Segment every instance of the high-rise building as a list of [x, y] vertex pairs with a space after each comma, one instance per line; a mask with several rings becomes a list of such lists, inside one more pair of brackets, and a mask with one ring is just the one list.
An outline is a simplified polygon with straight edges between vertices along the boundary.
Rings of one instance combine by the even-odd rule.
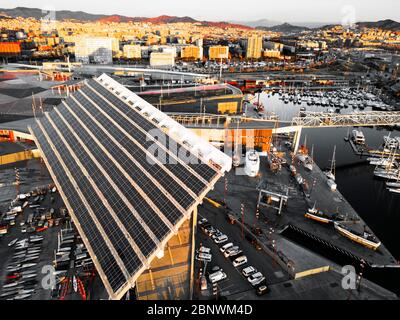
[[200, 47], [196, 46], [185, 46], [187, 47], [182, 47], [181, 52], [181, 58], [184, 59], [202, 59], [202, 51]]
[[97, 37], [84, 37], [82, 38], [78, 38], [75, 43], [75, 57], [77, 61], [84, 63], [88, 63], [92, 62], [102, 64], [111, 64], [113, 60], [112, 61], [114, 51], [117, 47], [116, 44], [119, 41], [113, 38]]
[[124, 45], [123, 48], [123, 56], [128, 59], [141, 59], [142, 55], [142, 49], [140, 45]]
[[227, 46], [212, 46], [210, 47], [209, 48], [209, 59], [212, 60], [224, 59], [228, 59], [229, 55], [229, 47]]
[[196, 46], [199, 47], [200, 51], [199, 55], [201, 60], [202, 58], [203, 60], [203, 40], [204, 39], [200, 38], [196, 40], [195, 43]]
[[257, 59], [261, 58], [263, 42], [262, 36], [254, 35], [253, 35], [247, 39], [247, 46], [246, 57], [249, 59]]
[[157, 67], [167, 67], [172, 66], [175, 64], [175, 60], [174, 56], [172, 52], [152, 52], [150, 55], [150, 66]]

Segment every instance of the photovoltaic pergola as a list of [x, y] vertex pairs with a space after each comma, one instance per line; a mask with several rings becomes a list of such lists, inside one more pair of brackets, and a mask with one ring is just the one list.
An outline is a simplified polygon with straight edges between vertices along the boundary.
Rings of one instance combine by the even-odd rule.
[[55, 183], [88, 250], [111, 299], [119, 299], [134, 285], [137, 278], [164, 249], [165, 244], [171, 238], [221, 176], [231, 168], [231, 159], [213, 146], [173, 120], [108, 76], [104, 74], [98, 78], [87, 80], [83, 88], [69, 96], [60, 106], [36, 121], [35, 125], [29, 128]]

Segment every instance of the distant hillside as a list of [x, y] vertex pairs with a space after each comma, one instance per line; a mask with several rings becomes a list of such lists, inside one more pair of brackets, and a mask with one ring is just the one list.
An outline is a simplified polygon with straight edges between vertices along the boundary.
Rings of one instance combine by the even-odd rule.
[[[17, 7], [13, 9], [0, 9], [0, 16], [2, 13], [11, 17], [20, 17], [27, 18], [31, 17], [37, 19], [39, 19], [45, 15], [42, 11], [42, 9], [34, 8], [21, 7]], [[108, 16], [104, 15], [94, 14], [89, 14], [85, 12], [79, 11], [72, 11], [64, 10], [62, 11], [56, 11], [56, 18], [60, 20], [73, 19], [84, 21], [94, 21]]]
[[226, 28], [235, 28], [249, 30], [254, 29], [254, 28], [240, 24], [236, 24], [228, 22], [221, 22], [205, 21], [201, 21], [202, 25], [213, 27]]
[[259, 19], [261, 20], [249, 21], [229, 21], [229, 23], [238, 24], [247, 26], [255, 28], [258, 27], [270, 27], [275, 26], [280, 24], [281, 22], [271, 20], [267, 19]]
[[[400, 23], [389, 19], [385, 19], [387, 20], [382, 20], [375, 22], [360, 22], [356, 23], [357, 28], [377, 28], [385, 30], [400, 31]], [[320, 28], [323, 29], [330, 29], [339, 24], [329, 24], [331, 25], [326, 25]]]
[[[80, 11], [73, 11], [63, 10], [61, 11], [56, 11], [56, 19], [61, 20], [95, 21], [99, 21], [104, 23], [115, 22], [147, 22], [156, 24], [171, 23], [194, 23], [198, 22], [205, 26], [209, 26], [225, 28], [234, 28], [251, 29], [250, 27], [238, 24], [234, 24], [226, 22], [198, 21], [190, 17], [181, 17], [162, 15], [158, 17], [149, 18], [147, 17], [131, 17], [119, 15], [114, 15], [92, 14]], [[41, 9], [21, 7], [18, 7], [13, 9], [0, 9], [0, 16], [19, 17], [27, 18], [31, 17], [37, 19], [39, 19], [44, 16]]]
[[[84, 21], [98, 21], [103, 23], [107, 23], [116, 22], [116, 23], [123, 22], [138, 22], [146, 20], [148, 18], [140, 17], [134, 18], [118, 15], [108, 15], [110, 16], [106, 16], [96, 19], [77, 19], [75, 20]], [[74, 18], [64, 18], [67, 19], [76, 19]]]
[[183, 22], [192, 23], [197, 22], [196, 20], [189, 17], [180, 17], [163, 15], [158, 17], [149, 18], [143, 17], [129, 17], [118, 15], [109, 15], [111, 16], [106, 16], [99, 19], [95, 19], [95, 21], [98, 21], [106, 23], [107, 22], [130, 22], [128, 21], [137, 22], [147, 22], [156, 24], [169, 23], [174, 23]]
[[310, 30], [309, 28], [302, 26], [295, 26], [288, 23], [285, 23], [271, 27], [257, 27], [257, 29], [261, 30], [277, 32], [286, 33], [298, 33], [304, 31]]
[[358, 21], [357, 26], [361, 28], [365, 27], [370, 28], [379, 28], [385, 30], [387, 30], [400, 31], [400, 23], [392, 20], [390, 19], [385, 19], [387, 20], [382, 20], [375, 22], [359, 22]]

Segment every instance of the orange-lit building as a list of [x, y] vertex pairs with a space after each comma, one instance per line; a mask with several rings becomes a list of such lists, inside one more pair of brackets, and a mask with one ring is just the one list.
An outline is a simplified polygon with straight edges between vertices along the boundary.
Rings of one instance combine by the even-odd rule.
[[209, 59], [211, 60], [224, 59], [228, 59], [229, 55], [229, 47], [227, 46], [212, 46], [210, 47], [209, 48]]
[[188, 47], [183, 47], [181, 51], [181, 58], [184, 59], [202, 59], [202, 51], [200, 47], [196, 46], [186, 46]]
[[17, 42], [0, 42], [0, 57], [6, 57], [19, 56], [21, 53], [21, 43]]

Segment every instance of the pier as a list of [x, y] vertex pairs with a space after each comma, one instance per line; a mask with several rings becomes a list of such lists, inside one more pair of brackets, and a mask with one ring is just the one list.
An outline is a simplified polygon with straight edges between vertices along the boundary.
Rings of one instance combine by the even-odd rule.
[[[208, 195], [223, 204], [224, 200], [228, 203], [229, 214], [235, 216], [238, 233], [251, 233], [263, 247], [265, 252], [286, 272], [294, 279], [322, 274], [318, 277], [329, 277], [330, 271], [340, 272], [342, 266], [351, 264], [359, 271], [360, 261], [364, 261], [369, 269], [365, 277], [390, 291], [399, 284], [392, 285], [376, 274], [389, 267], [393, 273], [400, 272], [397, 261], [383, 244], [375, 251], [369, 249], [344, 237], [337, 232], [332, 225], [324, 225], [304, 217], [305, 212], [316, 204], [316, 208], [328, 214], [339, 214], [345, 217], [346, 223], [355, 229], [369, 228], [360, 215], [352, 207], [339, 191], [332, 191], [328, 185], [326, 176], [315, 163], [312, 171], [306, 171], [302, 166], [296, 165], [297, 170], [310, 186], [308, 198], [291, 175], [288, 165], [283, 165], [282, 170], [275, 173], [271, 171], [265, 158], [261, 157], [260, 174], [255, 178], [235, 174], [235, 169], [227, 174], [226, 181], [222, 180], [216, 184], [215, 189]], [[287, 192], [289, 198], [281, 213], [272, 208], [261, 207], [257, 208], [258, 190], [260, 186], [268, 190]], [[223, 208], [217, 208], [211, 209], [209, 203], [199, 208], [199, 215], [208, 214], [209, 219], [212, 210], [216, 216], [223, 213]], [[302, 234], [302, 238], [290, 236], [288, 228], [297, 235]], [[289, 165], [291, 160], [289, 156], [290, 151], [286, 150]], [[263, 234], [257, 234], [253, 231], [259, 228]], [[386, 266], [378, 270], [371, 266]], [[245, 207], [242, 214], [241, 206]], [[217, 221], [216, 227], [220, 226]]]

